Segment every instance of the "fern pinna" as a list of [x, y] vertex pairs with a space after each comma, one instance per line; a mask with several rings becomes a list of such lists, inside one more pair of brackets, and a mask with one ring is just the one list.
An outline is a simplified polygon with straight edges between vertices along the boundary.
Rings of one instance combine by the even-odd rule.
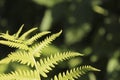
[[[44, 77], [46, 79], [48, 77], [47, 73], [49, 73], [59, 62], [69, 59], [73, 57], [79, 56], [83, 56], [84, 55], [77, 52], [74, 52], [70, 51], [61, 53], [57, 53], [53, 55], [43, 58], [41, 58], [41, 53], [42, 49], [46, 47], [62, 33], [62, 30], [59, 32], [50, 36], [46, 37], [43, 41], [39, 42], [36, 41], [41, 37], [50, 33], [49, 31], [45, 31], [40, 33], [38, 33], [34, 35], [30, 38], [27, 37], [34, 31], [38, 29], [37, 28], [33, 28], [29, 30], [21, 35], [20, 36], [23, 26], [25, 25], [22, 25], [18, 31], [18, 32], [12, 35], [10, 35], [8, 31], [5, 33], [0, 33], [0, 38], [1, 36], [2, 40], [0, 40], [0, 44], [6, 45], [10, 47], [17, 48], [17, 50], [13, 52], [12, 52], [5, 58], [0, 61], [0, 64], [6, 64], [14, 62], [18, 62], [20, 64], [24, 64], [32, 68], [29, 70], [19, 70], [11, 71], [10, 73], [6, 73], [0, 74], [0, 80], [41, 80], [41, 77]], [[99, 71], [99, 69], [97, 69], [89, 65], [84, 65], [86, 66], [81, 66], [67, 71], [62, 73], [59, 73], [58, 76], [56, 75], [52, 78], [50, 79], [53, 80], [72, 80], [76, 79], [82, 75], [88, 72], [89, 71]], [[39, 57], [39, 60], [36, 60], [36, 58], [38, 59]]]

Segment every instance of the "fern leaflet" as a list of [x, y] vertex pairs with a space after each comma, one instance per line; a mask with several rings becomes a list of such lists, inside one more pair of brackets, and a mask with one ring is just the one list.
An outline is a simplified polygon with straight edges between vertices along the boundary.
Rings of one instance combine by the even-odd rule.
[[15, 36], [7, 34], [1, 33], [0, 37], [6, 39], [8, 41], [16, 42], [20, 43], [24, 42], [23, 41], [16, 38], [15, 37]]
[[29, 30], [22, 35], [21, 35], [19, 39], [24, 40], [25, 40], [26, 37], [31, 33], [37, 29], [38, 28], [33, 28]]
[[[37, 62], [37, 64], [39, 67], [38, 68], [39, 68], [39, 71], [40, 73], [43, 77], [47, 77], [47, 74], [46, 73], [48, 73], [49, 71], [52, 70], [53, 67], [56, 67], [54, 66], [56, 64], [57, 65], [59, 61], [62, 61], [71, 58], [71, 57], [75, 57], [75, 56], [83, 56], [84, 55], [76, 52], [64, 52], [64, 53], [58, 53], [53, 56], [42, 59], [40, 59], [40, 62], [39, 63]], [[51, 67], [52, 67], [52, 68]]]
[[12, 72], [8, 74], [0, 74], [0, 80], [40, 80], [36, 71], [30, 70], [17, 70], [19, 71]]
[[0, 40], [0, 44], [2, 44], [6, 45], [10, 47], [22, 49], [27, 50], [29, 49], [27, 45], [19, 43], [13, 42], [2, 40]]
[[[29, 66], [34, 67], [35, 64], [31, 57], [33, 55], [28, 52], [24, 51], [15, 51], [17, 52], [12, 52], [12, 53], [8, 55], [8, 57], [3, 59], [3, 60], [0, 61], [0, 63], [6, 63], [13, 62], [17, 61], [15, 62], [20, 62], [22, 64], [27, 64], [28, 66], [31, 65]], [[19, 56], [21, 57], [18, 57]]]
[[30, 45], [34, 42], [39, 38], [45, 35], [51, 33], [48, 31], [44, 32], [42, 32], [37, 34], [33, 36], [31, 36], [33, 37], [29, 39], [25, 42]]
[[24, 26], [24, 24], [23, 24], [15, 35], [15, 38], [18, 38]]
[[34, 56], [39, 57], [41, 50], [47, 46], [55, 39], [63, 32], [61, 31], [58, 33], [54, 34], [49, 37], [45, 38], [45, 40], [39, 43], [32, 46], [31, 51], [34, 55]]
[[[54, 80], [74, 80], [76, 77], [76, 79], [81, 76], [85, 74], [90, 71], [100, 71], [100, 70], [88, 65], [89, 66], [82, 66], [77, 68], [71, 69], [69, 72], [67, 69], [66, 73], [62, 72], [64, 73], [59, 73], [57, 78], [56, 74], [54, 77]], [[52, 78], [51, 80], [53, 80]]]

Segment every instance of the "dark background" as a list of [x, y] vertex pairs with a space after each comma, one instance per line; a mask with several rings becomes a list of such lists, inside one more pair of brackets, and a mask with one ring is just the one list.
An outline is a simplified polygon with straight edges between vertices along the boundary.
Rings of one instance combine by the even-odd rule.
[[[85, 64], [89, 64], [102, 70], [100, 71], [102, 72], [93, 73], [89, 73], [88, 76], [83, 79], [83, 80], [87, 80], [89, 77], [89, 80], [116, 80], [120, 79], [120, 27], [120, 0], [45, 0], [0, 0], [0, 32], [6, 32], [6, 30], [9, 30], [10, 34], [12, 34], [16, 32], [22, 24], [26, 24], [25, 25], [23, 32], [24, 32], [33, 27], [38, 27], [40, 31], [50, 30], [53, 33], [60, 31], [62, 28], [63, 32], [62, 35], [55, 41], [53, 43], [56, 47], [57, 45], [59, 50], [71, 50], [86, 54], [86, 56], [82, 58], [77, 58], [70, 60], [67, 64], [69, 65], [65, 66], [63, 63], [62, 66], [57, 66], [59, 67], [57, 68], [62, 67], [62, 70], [76, 66], [82, 65]], [[12, 49], [2, 45], [0, 45], [0, 57], [1, 59], [7, 56], [7, 55]]]

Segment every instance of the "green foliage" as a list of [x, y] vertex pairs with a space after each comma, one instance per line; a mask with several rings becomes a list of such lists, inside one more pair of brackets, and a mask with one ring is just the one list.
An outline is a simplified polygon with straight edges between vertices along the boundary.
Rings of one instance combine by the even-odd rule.
[[[55, 46], [55, 45], [51, 47], [51, 45], [47, 47], [42, 49], [41, 53], [42, 53], [41, 57], [44, 55], [48, 56], [49, 55], [59, 52], [65, 51], [65, 50], [69, 49], [80, 52], [84, 54], [86, 54], [87, 58], [85, 59], [80, 57], [76, 57], [69, 60], [67, 65], [64, 63], [61, 65], [56, 66], [61, 70], [57, 69], [56, 71], [52, 71], [54, 75], [57, 71], [58, 70], [63, 72], [67, 67], [72, 68], [79, 65], [86, 64], [91, 64], [101, 68], [102, 72], [99, 72], [100, 75], [95, 74], [93, 73], [89, 73], [88, 76], [83, 77], [82, 80], [105, 80], [103, 79], [110, 80], [115, 80], [120, 79], [119, 72], [120, 74], [120, 60], [119, 62], [120, 56], [120, 25], [120, 0], [0, 0], [0, 32], [4, 32], [4, 34], [6, 30], [10, 30], [9, 34], [12, 34], [16, 32], [19, 27], [19, 25], [23, 23], [27, 25], [26, 26], [22, 32], [24, 32], [32, 27], [31, 25], [36, 26], [37, 26], [40, 31], [49, 31], [55, 32], [57, 28], [57, 30], [63, 29], [64, 31], [62, 35], [60, 36], [60, 40], [54, 42], [60, 46], [56, 47]], [[11, 50], [10, 48], [1, 45], [0, 48], [0, 57], [1, 59], [5, 57]], [[6, 67], [5, 63], [4, 65], [0, 66], [0, 72], [2, 73], [6, 69], [8, 65]], [[10, 35], [8, 39], [10, 39], [15, 38], [11, 36]], [[14, 65], [10, 63], [10, 66], [14, 67]], [[53, 76], [50, 72], [49, 76]], [[39, 55], [35, 54], [36, 57], [41, 55]], [[16, 40], [19, 42], [21, 41]], [[19, 69], [18, 66], [17, 69]], [[29, 44], [30, 45], [33, 43]]]
[[[23, 64], [29, 67], [30, 69], [31, 70], [22, 69], [16, 70], [9, 73], [1, 73], [0, 76], [0, 80], [41, 80], [41, 77], [48, 77], [47, 73], [48, 73], [53, 70], [54, 67], [55, 69], [55, 65], [58, 65], [58, 63], [64, 61], [73, 57], [79, 56], [83, 56], [84, 55], [77, 52], [67, 51], [67, 52], [52, 54], [51, 56], [43, 57], [42, 59], [41, 55], [41, 51], [44, 47], [45, 48], [63, 32], [61, 31], [59, 32], [50, 36], [45, 38], [43, 41], [39, 42], [35, 41], [39, 38], [51, 32], [43, 32], [36, 34], [30, 38], [27, 37], [31, 34], [29, 33], [31, 33], [37, 29], [38, 28], [33, 28], [24, 33], [25, 34], [20, 35], [21, 32], [24, 25], [22, 25], [16, 34], [12, 35], [10, 35], [7, 31], [5, 34], [3, 33], [0, 34], [0, 37], [4, 39], [2, 40], [0, 40], [0, 43], [7, 46], [17, 48], [17, 50], [13, 52], [12, 52], [5, 58], [0, 61], [0, 64], [7, 64], [15, 62], [18, 62], [19, 64]], [[78, 79], [81, 75], [85, 74], [89, 71], [101, 71], [93, 67], [88, 65], [89, 66], [83, 66], [76, 68], [71, 69], [70, 72], [68, 69], [66, 72], [60, 73], [59, 72], [58, 77], [55, 75], [54, 79], [52, 78], [50, 79], [54, 80], [66, 80], [70, 79], [74, 80], [75, 78]]]

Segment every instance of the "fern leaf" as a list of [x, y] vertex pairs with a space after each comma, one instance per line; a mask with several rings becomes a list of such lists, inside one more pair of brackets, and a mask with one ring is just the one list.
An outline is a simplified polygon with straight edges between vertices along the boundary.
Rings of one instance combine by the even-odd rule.
[[8, 55], [8, 57], [0, 61], [0, 63], [9, 63], [11, 61], [12, 62], [16, 61], [21, 63], [22, 64], [27, 64], [29, 67], [29, 64], [32, 68], [33, 67], [35, 63], [34, 62], [32, 58], [31, 57], [32, 54], [28, 53], [25, 51], [15, 51], [17, 52], [12, 52], [12, 53]]
[[7, 64], [11, 61], [8, 57], [6, 58], [5, 58], [1, 60], [0, 59], [0, 64]]
[[22, 43], [24, 41], [16, 39], [15, 37], [8, 34], [4, 34], [4, 32], [1, 36], [0, 34], [0, 37], [6, 40], [19, 43]]
[[21, 43], [23, 41], [19, 40], [18, 39], [18, 38], [21, 32], [24, 25], [22, 25], [16, 34], [13, 35], [9, 35], [8, 31], [5, 33], [1, 33], [0, 37], [1, 37], [9, 41], [11, 41]]
[[44, 77], [47, 77], [47, 74], [45, 73], [48, 73], [51, 69], [52, 71], [52, 68], [56, 67], [54, 65], [56, 64], [57, 65], [59, 61], [62, 61], [68, 59], [72, 57], [78, 56], [82, 56], [84, 55], [79, 53], [73, 52], [66, 52], [62, 53], [63, 54], [58, 53], [53, 56], [42, 59], [41, 58], [39, 63], [38, 61], [37, 63], [39, 70], [40, 74]]
[[15, 39], [14, 36], [8, 35], [10, 34], [1, 33], [0, 37], [6, 39], [6, 40], [10, 40], [11, 41]]
[[24, 40], [25, 40], [26, 37], [31, 33], [37, 29], [38, 28], [33, 28], [29, 30], [22, 35], [21, 35], [19, 39]]
[[49, 37], [48, 37], [43, 41], [39, 43], [32, 46], [31, 50], [36, 57], [39, 57], [41, 50], [47, 46], [55, 39], [63, 32], [61, 31], [57, 33], [52, 35]]
[[66, 73], [62, 72], [64, 73], [59, 73], [57, 78], [56, 74], [54, 77], [55, 78], [50, 80], [72, 80], [76, 79], [81, 76], [85, 74], [90, 71], [100, 71], [100, 70], [88, 65], [89, 66], [84, 66], [76, 68], [71, 69], [70, 71], [66, 71]]
[[7, 34], [1, 33], [0, 37], [9, 41], [11, 41], [21, 43], [22, 41], [15, 39], [15, 37], [11, 35]]
[[27, 44], [31, 45], [31, 44], [39, 38], [51, 32], [45, 31], [47, 32], [42, 32], [37, 34], [33, 36], [32, 35], [32, 39], [31, 37], [28, 41], [27, 39]]
[[26, 71], [22, 70], [17, 70], [19, 71], [12, 72], [8, 74], [0, 74], [0, 80], [40, 80], [38, 76], [38, 75], [37, 71], [27, 70]]
[[0, 44], [6, 45], [10, 47], [22, 49], [27, 50], [29, 49], [27, 45], [19, 43], [8, 41], [0, 40]]
[[23, 24], [15, 35], [16, 38], [18, 38], [24, 26], [24, 24]]

